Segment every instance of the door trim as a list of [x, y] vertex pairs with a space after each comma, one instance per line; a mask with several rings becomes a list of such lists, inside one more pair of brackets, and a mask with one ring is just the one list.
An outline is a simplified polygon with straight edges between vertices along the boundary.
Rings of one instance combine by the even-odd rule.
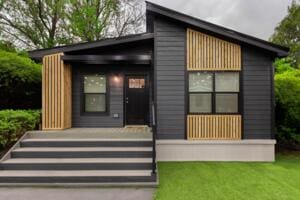
[[126, 126], [136, 125], [134, 124], [127, 124], [127, 117], [126, 102], [127, 90], [126, 88], [128, 83], [127, 80], [128, 77], [140, 76], [144, 76], [146, 80], [145, 81], [147, 87], [148, 93], [148, 116], [146, 118], [146, 123], [142, 125], [150, 125], [150, 116], [149, 118], [150, 112], [150, 86], [149, 73], [145, 72], [140, 73], [136, 72], [138, 73], [125, 73], [124, 76], [123, 93], [123, 124], [124, 128]]

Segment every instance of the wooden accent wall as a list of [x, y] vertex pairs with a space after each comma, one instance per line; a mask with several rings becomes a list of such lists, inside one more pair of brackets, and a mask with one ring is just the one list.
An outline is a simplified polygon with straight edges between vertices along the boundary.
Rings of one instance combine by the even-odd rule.
[[241, 139], [241, 116], [239, 115], [188, 115], [187, 120], [187, 125], [188, 139], [194, 140], [199, 139], [217, 139], [224, 140], [228, 139], [235, 140]]
[[227, 70], [241, 70], [241, 48], [239, 45], [207, 35], [197, 31], [191, 29], [187, 29], [187, 70], [189, 71], [206, 70], [204, 71]]
[[72, 103], [71, 98], [72, 94], [71, 93], [71, 66], [68, 64], [64, 64], [61, 57], [64, 54], [62, 53], [55, 54], [44, 56], [43, 60], [42, 77], [42, 130], [52, 130], [70, 128], [71, 126], [71, 107]]

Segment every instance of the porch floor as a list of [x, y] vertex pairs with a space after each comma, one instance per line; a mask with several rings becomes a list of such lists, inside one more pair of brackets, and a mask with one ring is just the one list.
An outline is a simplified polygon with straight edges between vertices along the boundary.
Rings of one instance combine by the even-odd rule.
[[30, 131], [28, 136], [30, 137], [28, 138], [53, 138], [51, 139], [60, 138], [65, 138], [82, 139], [86, 138], [88, 139], [92, 138], [105, 139], [148, 139], [152, 138], [152, 133], [150, 128], [146, 126], [131, 126], [131, 127], [109, 128], [72, 128], [64, 130], [57, 130], [45, 131], [41, 130], [35, 131]]

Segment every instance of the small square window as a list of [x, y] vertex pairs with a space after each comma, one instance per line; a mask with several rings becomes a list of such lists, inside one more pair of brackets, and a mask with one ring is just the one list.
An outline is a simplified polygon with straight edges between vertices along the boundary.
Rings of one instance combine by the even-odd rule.
[[106, 108], [105, 110], [106, 105], [105, 94], [85, 94], [85, 111], [88, 112], [105, 112]]
[[216, 92], [239, 92], [239, 73], [235, 72], [219, 72], [221, 73], [216, 73], [215, 76]]
[[190, 94], [190, 99], [189, 103], [190, 107], [189, 110], [191, 113], [210, 113], [212, 112], [211, 105], [211, 98], [212, 100], [211, 94]]
[[238, 111], [238, 94], [216, 94], [216, 112], [219, 113], [237, 113]]
[[204, 72], [199, 72], [195, 73], [190, 73], [189, 76], [189, 91], [192, 92], [212, 92], [213, 88], [213, 75], [212, 73]]
[[84, 77], [84, 93], [105, 93], [106, 91], [106, 77], [103, 75], [87, 75], [85, 76]]
[[130, 78], [129, 81], [129, 88], [131, 88], [140, 89], [145, 88], [145, 80], [144, 78], [140, 79], [134, 78]]

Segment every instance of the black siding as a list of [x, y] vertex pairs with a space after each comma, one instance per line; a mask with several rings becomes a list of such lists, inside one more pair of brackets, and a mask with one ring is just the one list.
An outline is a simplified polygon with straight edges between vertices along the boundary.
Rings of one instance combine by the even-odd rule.
[[[117, 67], [116, 66], [98, 65], [94, 65], [86, 66], [82, 64], [73, 65], [72, 86], [72, 126], [75, 127], [123, 127], [124, 123], [124, 104], [123, 106], [124, 98], [124, 84], [123, 86], [125, 74], [137, 75], [139, 74], [148, 75], [150, 78], [149, 71], [151, 70], [150, 66], [145, 65], [143, 66], [138, 65], [136, 66], [125, 66], [121, 65]], [[82, 84], [80, 79], [82, 75], [88, 73], [93, 73], [102, 73], [107, 75], [108, 81], [109, 86], [107, 91], [108, 99], [107, 97], [108, 105], [108, 113], [101, 115], [96, 115], [86, 114], [81, 112], [82, 101], [81, 98]], [[152, 90], [151, 83], [149, 83], [149, 101], [151, 101], [152, 95]], [[117, 74], [120, 80], [117, 84], [113, 79], [113, 78]], [[152, 118], [151, 116], [152, 114], [149, 103], [149, 112], [150, 124]], [[117, 118], [113, 118], [114, 114], [118, 114], [120, 116]]]
[[[72, 94], [72, 126], [75, 127], [119, 127], [123, 126], [123, 80], [118, 84], [111, 80], [112, 78], [112, 72], [106, 72], [108, 76], [107, 75], [108, 80], [109, 88], [107, 95], [108, 95], [108, 115], [86, 115], [81, 113], [81, 74], [90, 71], [95, 71], [95, 68], [92, 70], [81, 67], [73, 67]], [[113, 114], [119, 114], [119, 118], [113, 118]]]
[[185, 139], [185, 63], [185, 34], [186, 32], [184, 27], [171, 21], [167, 21], [163, 19], [157, 18], [154, 21], [154, 33], [155, 37], [154, 41], [155, 55], [155, 65], [154, 69], [155, 79], [157, 111], [157, 131], [159, 139]]
[[244, 130], [243, 139], [270, 139], [272, 136], [272, 87], [272, 81], [273, 77], [272, 72], [272, 57], [265, 53], [256, 49], [248, 47], [243, 47], [243, 101], [244, 99], [243, 106], [244, 114], [243, 118], [244, 126]]

